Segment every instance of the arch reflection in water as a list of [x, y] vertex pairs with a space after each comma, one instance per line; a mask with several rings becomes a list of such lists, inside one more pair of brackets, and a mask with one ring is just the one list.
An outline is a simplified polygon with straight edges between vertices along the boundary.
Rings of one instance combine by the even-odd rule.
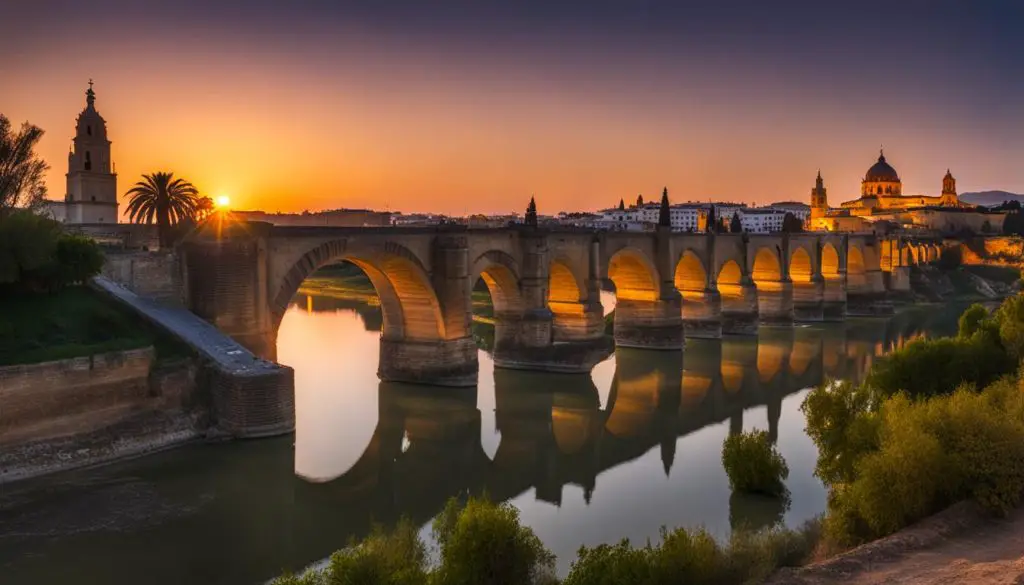
[[[426, 524], [448, 497], [474, 493], [512, 501], [546, 542], [567, 563], [579, 544], [656, 537], [659, 526], [704, 524], [721, 536], [740, 524], [760, 526], [783, 518], [792, 525], [822, 511], [825, 493], [813, 476], [814, 448], [803, 433], [803, 420], [798, 410], [801, 391], [829, 377], [859, 379], [878, 351], [899, 346], [933, 325], [923, 313], [894, 318], [791, 328], [762, 327], [758, 336], [688, 341], [684, 352], [659, 352], [620, 348], [593, 376], [545, 374], [499, 368], [480, 378], [480, 388], [461, 391], [374, 382], [368, 393], [351, 387], [351, 379], [322, 373], [330, 381], [313, 389], [318, 394], [332, 393], [345, 398], [329, 405], [375, 414], [349, 423], [360, 432], [329, 426], [298, 431], [341, 454], [329, 472], [303, 471], [325, 483], [314, 485], [300, 480], [296, 486], [297, 506], [310, 511], [307, 521], [316, 526], [319, 506], [339, 506], [347, 512], [330, 533], [361, 536], [373, 519], [390, 523], [403, 515]], [[790, 462], [793, 508], [787, 512], [769, 502], [731, 498], [718, 456], [725, 434], [755, 427], [768, 429]], [[361, 315], [358, 329], [296, 332], [295, 339], [335, 340], [328, 352], [310, 344], [282, 350], [338, 365], [339, 357], [362, 344], [373, 348], [372, 315]], [[315, 299], [312, 310], [333, 314], [342, 309]], [[496, 433], [496, 448], [483, 450], [480, 438]], [[371, 375], [377, 366], [367, 354], [359, 365]], [[493, 371], [487, 355], [480, 354], [482, 373]], [[297, 440], [296, 467], [303, 458], [304, 441]], [[299, 403], [321, 409], [320, 397]], [[299, 302], [290, 311], [306, 312], [309, 303]], [[372, 397], [372, 410], [354, 403]], [[302, 322], [302, 327], [319, 328], [315, 320]], [[298, 376], [307, 367], [295, 359]], [[308, 390], [299, 379], [299, 395]]]

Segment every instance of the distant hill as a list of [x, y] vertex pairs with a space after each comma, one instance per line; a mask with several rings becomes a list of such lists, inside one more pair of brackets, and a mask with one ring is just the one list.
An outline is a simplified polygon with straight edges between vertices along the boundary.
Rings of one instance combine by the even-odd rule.
[[971, 204], [987, 206], [998, 205], [1006, 201], [1015, 200], [1024, 204], [1024, 195], [1012, 193], [1004, 191], [992, 190], [994, 191], [973, 192], [963, 193], [959, 195], [960, 200]]

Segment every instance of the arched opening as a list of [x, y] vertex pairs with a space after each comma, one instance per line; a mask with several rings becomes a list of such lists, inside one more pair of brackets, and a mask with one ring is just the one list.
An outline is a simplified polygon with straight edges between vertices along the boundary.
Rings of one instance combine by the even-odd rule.
[[91, 170], [92, 166], [91, 156], [90, 151], [86, 151], [85, 153], [84, 162], [84, 170]]
[[556, 258], [550, 263], [549, 272], [548, 305], [553, 317], [553, 335], [556, 341], [564, 340], [589, 339], [604, 331], [601, 310], [588, 312], [586, 291], [567, 262]]
[[702, 299], [707, 286], [707, 274], [703, 264], [693, 251], [687, 249], [677, 263], [674, 278], [675, 286], [681, 293], [684, 299], [690, 298], [695, 299]]
[[682, 301], [682, 315], [686, 337], [707, 337], [716, 338], [721, 336], [721, 299], [708, 288], [708, 277], [703, 261], [691, 250], [687, 250], [676, 263], [674, 282], [681, 295]]
[[866, 271], [864, 257], [860, 248], [855, 245], [848, 246], [847, 261], [847, 281], [848, 289], [853, 290], [857, 290], [865, 288], [867, 284]]
[[821, 251], [822, 273], [822, 277], [827, 281], [840, 279], [840, 273], [839, 256], [835, 247], [830, 243], [825, 243], [822, 247]]
[[643, 301], [652, 302], [659, 299], [655, 270], [651, 263], [638, 252], [631, 250], [623, 250], [616, 253], [611, 259], [608, 270], [608, 277], [615, 285], [616, 301]]
[[474, 264], [472, 276], [475, 280], [471, 295], [472, 322], [471, 327], [474, 339], [480, 348], [491, 353], [508, 341], [514, 341], [517, 334], [517, 327], [524, 310], [524, 303], [519, 285], [519, 279], [514, 261], [504, 253], [490, 252], [481, 256]]
[[813, 269], [810, 256], [806, 250], [802, 247], [797, 247], [791, 255], [790, 266], [790, 278], [795, 283], [810, 283], [812, 279]]
[[721, 301], [721, 307], [724, 325], [730, 325], [730, 332], [740, 332], [741, 328], [733, 325], [741, 320], [752, 323], [756, 320], [757, 313], [756, 292], [749, 283], [744, 287], [744, 279], [742, 270], [738, 262], [734, 260], [728, 260], [720, 267], [716, 281]]
[[753, 266], [753, 279], [758, 289], [773, 284], [777, 284], [782, 280], [781, 266], [775, 253], [767, 248], [759, 248], [755, 256], [755, 260]]

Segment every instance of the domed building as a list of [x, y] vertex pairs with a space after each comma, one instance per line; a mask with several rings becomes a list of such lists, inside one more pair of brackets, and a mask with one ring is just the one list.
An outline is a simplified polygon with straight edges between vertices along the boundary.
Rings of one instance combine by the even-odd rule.
[[950, 232], [965, 229], [981, 232], [1001, 229], [1003, 216], [976, 209], [970, 205], [961, 203], [956, 191], [956, 181], [948, 169], [942, 180], [942, 190], [940, 196], [916, 195], [904, 195], [900, 175], [880, 151], [878, 159], [866, 172], [861, 182], [860, 197], [850, 201], [843, 202], [838, 209], [829, 208], [823, 181], [819, 172], [815, 186], [811, 193], [811, 214], [810, 225], [812, 229], [835, 231], [864, 231], [872, 229], [872, 223], [881, 220], [894, 223], [906, 228], [935, 229]]

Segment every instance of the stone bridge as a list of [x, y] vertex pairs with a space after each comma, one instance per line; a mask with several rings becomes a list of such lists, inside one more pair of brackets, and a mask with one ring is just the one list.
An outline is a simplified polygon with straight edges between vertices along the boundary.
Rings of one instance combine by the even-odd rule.
[[909, 291], [909, 266], [938, 259], [939, 243], [863, 234], [811, 233], [762, 235], [673, 233], [665, 229], [649, 232], [551, 231], [525, 227], [482, 230], [459, 228], [360, 228], [280, 227], [258, 222], [210, 223], [181, 246], [187, 307], [264, 358], [275, 358], [277, 331], [289, 303], [304, 280], [321, 267], [344, 260], [359, 266], [372, 282], [380, 298], [383, 315], [380, 379], [467, 387], [476, 384], [477, 348], [471, 333], [471, 289], [480, 278], [487, 284], [495, 307], [495, 363], [501, 367], [568, 372], [587, 371], [609, 352], [599, 291], [609, 283], [615, 287], [614, 344], [627, 348], [680, 349], [686, 337], [718, 338], [723, 334], [753, 334], [760, 323], [837, 320], [846, 316], [892, 312], [888, 293]]

